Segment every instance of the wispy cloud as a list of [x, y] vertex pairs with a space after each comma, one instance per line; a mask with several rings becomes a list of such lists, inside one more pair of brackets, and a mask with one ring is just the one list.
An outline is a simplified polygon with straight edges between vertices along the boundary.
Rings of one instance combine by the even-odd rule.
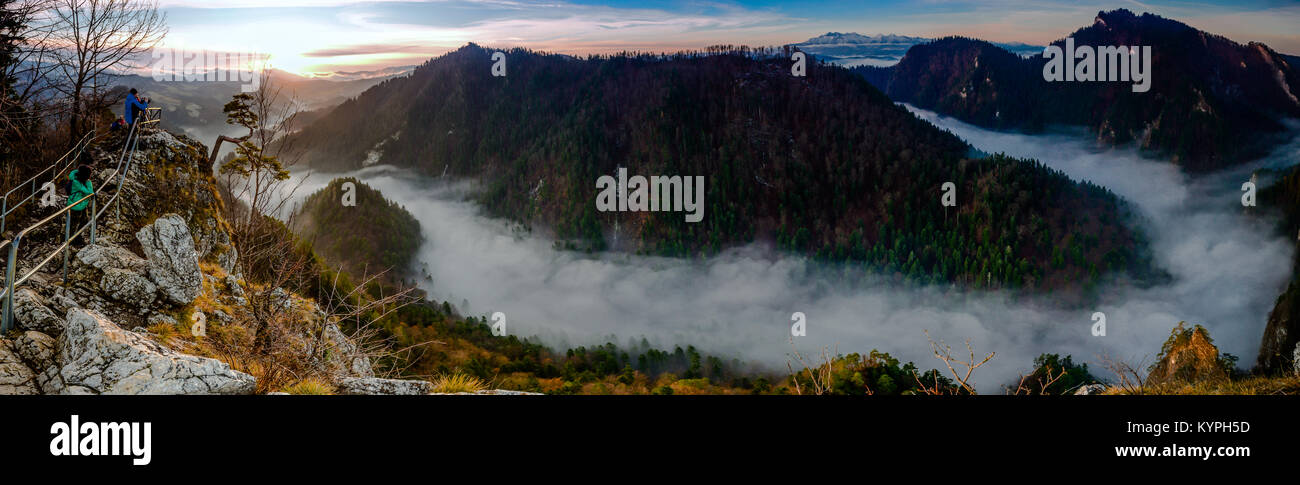
[[798, 42], [830, 30], [931, 36], [964, 35], [995, 41], [1049, 42], [1088, 24], [1099, 10], [1123, 7], [1170, 17], [1239, 41], [1262, 41], [1282, 52], [1300, 53], [1300, 35], [1293, 27], [1300, 23], [1300, 5], [1262, 0], [1231, 3], [1167, 1], [1127, 2], [1090, 5], [1061, 0], [1028, 3], [1008, 0], [957, 0], [840, 2], [820, 0], [799, 0], [778, 4], [762, 1], [662, 1], [649, 4], [616, 0], [584, 3], [580, 0], [401, 0], [378, 2], [339, 0], [282, 0], [269, 4], [261, 0], [231, 0], [218, 3], [195, 0], [163, 0], [176, 37], [207, 48], [231, 50], [237, 41], [273, 55], [278, 68], [318, 71], [415, 63], [471, 42], [503, 46], [518, 46], [566, 54], [608, 53], [626, 50], [659, 51], [695, 49], [715, 44], [775, 45]]

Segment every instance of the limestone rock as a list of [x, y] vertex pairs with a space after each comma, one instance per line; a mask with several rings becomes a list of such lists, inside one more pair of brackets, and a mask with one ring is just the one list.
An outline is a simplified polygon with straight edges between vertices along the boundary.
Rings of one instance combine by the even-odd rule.
[[42, 394], [59, 394], [63, 389], [63, 383], [58, 371], [57, 354], [57, 341], [52, 337], [43, 333], [34, 331], [26, 331], [13, 341], [12, 349], [33, 372], [36, 386]]
[[12, 350], [13, 342], [6, 340], [0, 340], [0, 395], [30, 395], [39, 393], [34, 372], [17, 353]]
[[124, 330], [99, 314], [79, 309], [69, 311], [65, 332], [58, 340], [58, 361], [62, 363], [60, 374], [66, 386], [63, 393], [78, 394], [249, 394], [255, 390], [255, 379], [250, 375], [235, 371], [220, 361], [180, 353], [162, 346], [144, 336]]
[[86, 247], [78, 251], [75, 256], [76, 261], [86, 266], [102, 271], [112, 268], [121, 269], [143, 274], [149, 270], [149, 262], [122, 247], [102, 244], [95, 244]]
[[154, 314], [149, 316], [147, 321], [150, 326], [163, 324], [174, 326], [178, 325], [177, 320], [171, 316], [159, 313]]
[[53, 335], [61, 334], [64, 325], [62, 320], [51, 310], [46, 306], [46, 302], [36, 293], [26, 288], [15, 289], [14, 300], [14, 318], [17, 328], [27, 330], [33, 330]]
[[543, 393], [539, 393], [522, 391], [499, 389], [489, 389], [472, 392], [446, 393], [432, 393], [432, 395], [502, 395], [506, 396], [527, 395], [544, 395]]
[[1106, 385], [1098, 384], [1090, 384], [1079, 387], [1074, 393], [1074, 395], [1097, 395], [1104, 394], [1107, 389]]
[[198, 255], [194, 245], [194, 240], [184, 219], [177, 214], [167, 214], [156, 219], [152, 224], [141, 229], [136, 235], [148, 257], [150, 278], [157, 284], [160, 292], [171, 302], [180, 305], [188, 305], [202, 292], [202, 275], [199, 265]]
[[359, 355], [357, 347], [340, 329], [336, 323], [327, 321], [324, 325], [325, 344], [330, 351], [326, 353], [331, 357], [326, 364], [335, 375], [341, 377], [360, 377], [365, 378], [374, 377], [372, 366], [368, 357], [364, 355]]
[[1300, 342], [1297, 342], [1292, 354], [1292, 364], [1293, 368], [1292, 370], [1295, 375], [1300, 376]]
[[385, 379], [373, 377], [364, 378], [346, 378], [339, 381], [339, 394], [360, 395], [425, 395], [430, 393], [432, 386], [429, 382], [421, 380], [411, 380]]
[[105, 271], [100, 283], [101, 288], [106, 295], [116, 300], [136, 307], [143, 311], [151, 307], [155, 301], [158, 288], [151, 281], [140, 274], [126, 270], [114, 268], [110, 268]]

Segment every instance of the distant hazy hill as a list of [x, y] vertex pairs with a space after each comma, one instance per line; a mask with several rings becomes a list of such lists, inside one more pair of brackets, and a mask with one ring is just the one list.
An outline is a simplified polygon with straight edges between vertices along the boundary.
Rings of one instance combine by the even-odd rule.
[[[1046, 82], [1042, 74], [1046, 61], [1041, 55], [1023, 58], [992, 44], [974, 39], [952, 37], [914, 46], [897, 65], [887, 69], [860, 67], [857, 71], [896, 100], [933, 110], [985, 127], [1036, 132], [1057, 124], [1088, 126], [1102, 146], [1134, 143], [1139, 147], [1163, 154], [1191, 170], [1208, 170], [1231, 165], [1263, 154], [1285, 129], [1279, 118], [1300, 116], [1300, 73], [1292, 57], [1278, 54], [1261, 43], [1242, 44], [1149, 13], [1138, 16], [1124, 9], [1099, 13], [1092, 24], [1071, 34], [1077, 45], [1152, 46], [1153, 80], [1149, 92], [1132, 92], [1130, 82]], [[1064, 39], [1052, 43], [1062, 47]]]
[[[898, 62], [912, 45], [930, 42], [929, 38], [890, 34], [874, 35], [865, 35], [854, 33], [829, 32], [826, 34], [811, 38], [794, 46], [828, 62], [847, 67], [862, 66], [887, 66]], [[1007, 43], [998, 45], [1017, 54], [1027, 56], [1041, 53], [1044, 47], [1017, 43]]]
[[[212, 143], [215, 136], [220, 133], [237, 133], [238, 129], [226, 124], [222, 108], [233, 96], [241, 91], [242, 82], [236, 81], [212, 82], [156, 81], [150, 76], [129, 75], [116, 78], [114, 85], [127, 89], [135, 88], [144, 96], [151, 98], [153, 105], [164, 110], [165, 125], [186, 130], [206, 143]], [[274, 86], [281, 90], [282, 99], [296, 99], [304, 110], [328, 109], [397, 74], [387, 74], [350, 80], [336, 80], [332, 78], [308, 78], [277, 70], [272, 72], [271, 79]], [[114, 106], [115, 112], [121, 112], [121, 106]]]
[[[411, 76], [389, 80], [346, 102], [296, 134], [292, 145], [308, 149], [301, 160], [320, 170], [352, 170], [373, 162], [483, 180], [480, 202], [493, 214], [544, 227], [571, 248], [612, 249], [668, 255], [708, 253], [756, 240], [773, 241], [782, 249], [833, 261], [856, 261], [920, 281], [959, 281], [977, 285], [1061, 285], [1085, 282], [1103, 272], [1139, 264], [1142, 242], [1123, 224], [1124, 204], [1103, 188], [1077, 183], [1038, 164], [999, 157], [972, 159], [969, 147], [953, 135], [916, 118], [848, 70], [814, 64], [806, 77], [791, 76], [787, 53], [767, 57], [736, 53], [579, 59], [519, 50], [507, 51], [508, 76], [492, 77], [492, 51], [472, 44], [421, 65]], [[597, 212], [597, 177], [616, 174], [621, 166], [631, 175], [706, 176], [704, 221], [690, 224], [681, 212]], [[955, 184], [958, 207], [945, 210], [939, 200], [944, 182]]]

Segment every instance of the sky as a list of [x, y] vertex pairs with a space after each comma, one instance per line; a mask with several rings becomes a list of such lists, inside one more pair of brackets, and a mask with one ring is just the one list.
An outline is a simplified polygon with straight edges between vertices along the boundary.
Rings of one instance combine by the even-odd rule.
[[726, 44], [759, 46], [796, 43], [826, 32], [890, 33], [923, 36], [963, 35], [998, 42], [1048, 43], [1090, 23], [1098, 11], [1122, 8], [1161, 15], [1240, 42], [1260, 41], [1283, 53], [1300, 54], [1300, 1], [1267, 0], [1111, 2], [979, 0], [884, 0], [880, 1], [768, 0], [653, 0], [649, 1], [553, 0], [401, 0], [382, 2], [337, 0], [159, 0], [171, 28], [164, 47], [268, 54], [274, 67], [301, 74], [368, 70], [419, 63], [470, 42], [496, 47], [521, 47], [568, 54], [611, 53], [625, 50], [662, 52]]

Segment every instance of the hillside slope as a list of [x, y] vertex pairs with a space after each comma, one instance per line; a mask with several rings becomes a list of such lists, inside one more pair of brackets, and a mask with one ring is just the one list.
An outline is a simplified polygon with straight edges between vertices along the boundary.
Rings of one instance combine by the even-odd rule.
[[[290, 218], [289, 227], [299, 237], [312, 244], [316, 252], [332, 266], [356, 276], [383, 274], [383, 280], [396, 285], [411, 278], [415, 252], [422, 241], [420, 223], [401, 206], [387, 199], [378, 191], [354, 178], [340, 178], [331, 181], [328, 185], [307, 197]], [[355, 188], [355, 205], [343, 206], [345, 183], [352, 183]]]
[[[1109, 271], [1143, 266], [1143, 239], [1124, 225], [1126, 205], [1103, 188], [1077, 183], [1035, 162], [996, 157], [975, 158], [963, 141], [918, 119], [847, 70], [812, 64], [806, 77], [791, 76], [787, 54], [715, 49], [709, 54], [577, 58], [515, 50], [507, 52], [508, 76], [492, 77], [492, 51], [472, 44], [421, 65], [410, 77], [390, 80], [343, 104], [294, 136], [293, 146], [308, 148], [302, 159], [314, 168], [341, 171], [378, 163], [481, 180], [485, 188], [478, 198], [492, 214], [549, 229], [567, 247], [590, 250], [611, 249], [665, 255], [705, 254], [752, 241], [772, 241], [780, 248], [826, 260], [858, 262], [922, 282], [961, 282], [981, 286], [1052, 286], [1089, 281]], [[680, 212], [599, 212], [595, 206], [597, 177], [616, 174], [623, 167], [632, 175], [706, 176], [704, 220], [688, 223]], [[944, 183], [954, 183], [957, 206], [946, 210], [939, 202]]]
[[[1294, 57], [1283, 55], [1260, 43], [1240, 44], [1169, 19], [1122, 10], [1098, 13], [1093, 23], [1070, 34], [1076, 46], [1150, 46], [1152, 51], [1151, 84], [1148, 92], [1132, 92], [1132, 82], [1047, 82], [1042, 73], [1047, 60], [1041, 55], [1023, 58], [985, 41], [952, 37], [913, 47], [898, 64], [889, 68], [859, 67], [856, 71], [897, 100], [955, 117], [982, 127], [1040, 132], [1057, 125], [1086, 126], [1102, 146], [1131, 144], [1166, 157], [1192, 171], [1217, 169], [1261, 156], [1286, 129], [1279, 119], [1300, 117], [1300, 67], [1293, 64]], [[1064, 38], [1051, 44], [1064, 49]]]

